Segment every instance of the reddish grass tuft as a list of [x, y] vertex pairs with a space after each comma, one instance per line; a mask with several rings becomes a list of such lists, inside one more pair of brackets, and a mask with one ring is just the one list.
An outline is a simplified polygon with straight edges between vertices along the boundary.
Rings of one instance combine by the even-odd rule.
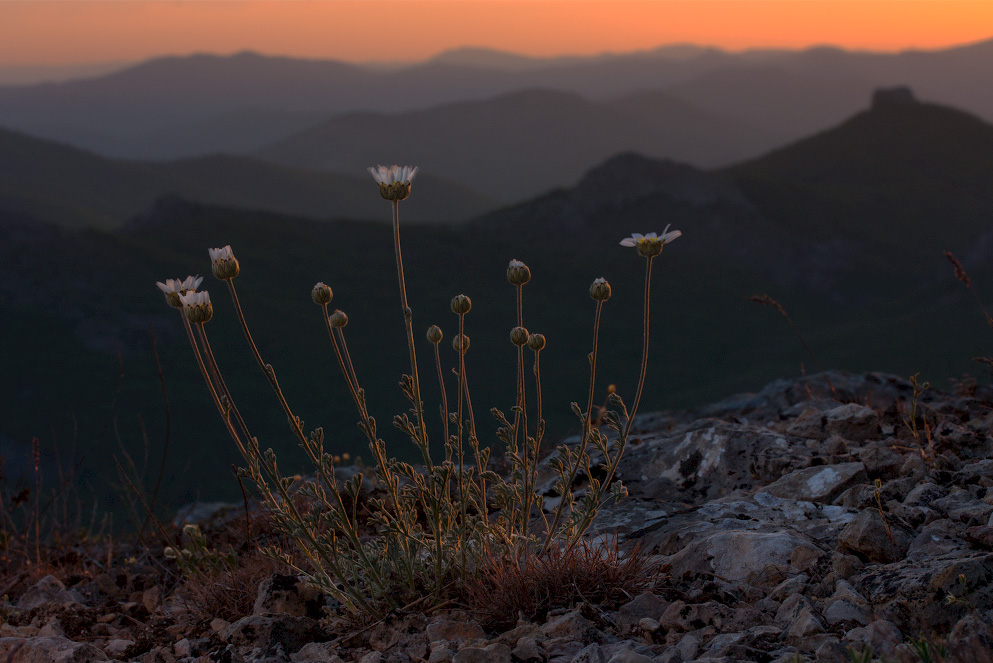
[[620, 552], [616, 537], [611, 542], [583, 541], [569, 550], [553, 549], [541, 556], [529, 551], [519, 558], [489, 556], [474, 578], [463, 588], [464, 600], [487, 627], [505, 628], [514, 626], [520, 617], [533, 621], [542, 621], [552, 609], [569, 607], [584, 602], [608, 609], [619, 606], [655, 584], [656, 571], [646, 555], [637, 547], [624, 553]]

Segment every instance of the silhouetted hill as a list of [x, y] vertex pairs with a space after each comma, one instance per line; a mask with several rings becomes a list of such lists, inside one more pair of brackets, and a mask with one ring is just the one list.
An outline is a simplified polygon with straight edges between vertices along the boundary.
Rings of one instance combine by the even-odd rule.
[[[67, 227], [89, 226], [108, 229], [118, 227], [153, 204], [161, 196], [172, 193], [207, 203], [269, 210], [318, 218], [338, 217], [367, 218], [382, 211], [367, 194], [375, 185], [366, 173], [359, 171], [353, 176], [286, 168], [250, 158], [220, 155], [163, 163], [135, 162], [107, 159], [86, 151], [0, 129], [0, 210]], [[423, 205], [411, 207], [410, 220], [462, 220], [492, 207], [490, 199], [429, 175], [418, 180]]]
[[262, 158], [286, 165], [340, 171], [352, 164], [391, 160], [418, 163], [427, 171], [509, 202], [533, 196], [554, 187], [572, 184], [588, 166], [620, 151], [636, 149], [648, 155], [663, 156], [704, 165], [724, 164], [751, 155], [776, 141], [766, 132], [700, 111], [662, 93], [646, 92], [597, 104], [576, 94], [546, 90], [528, 90], [481, 101], [461, 102], [400, 114], [359, 113], [339, 116], [258, 152]]
[[811, 238], [853, 237], [910, 250], [927, 248], [937, 241], [961, 246], [990, 230], [993, 217], [993, 189], [990, 184], [993, 167], [993, 127], [975, 116], [947, 107], [925, 103], [888, 102], [884, 100], [834, 128], [727, 170], [747, 197], [784, 231]]

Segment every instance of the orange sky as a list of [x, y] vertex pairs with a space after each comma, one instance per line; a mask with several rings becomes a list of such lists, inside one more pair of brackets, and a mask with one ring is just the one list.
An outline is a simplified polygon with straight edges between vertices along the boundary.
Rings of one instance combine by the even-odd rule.
[[145, 0], [0, 0], [0, 66], [46, 65], [137, 60], [159, 55], [199, 52], [228, 53], [249, 48], [263, 53], [360, 61], [418, 60], [459, 45], [483, 46], [535, 55], [578, 54], [645, 49], [672, 42], [693, 42], [735, 49], [765, 46], [800, 47], [817, 44], [833, 44], [854, 48], [893, 50], [911, 47], [933, 48], [993, 38], [993, 0], [327, 0], [178, 0], [149, 2]]

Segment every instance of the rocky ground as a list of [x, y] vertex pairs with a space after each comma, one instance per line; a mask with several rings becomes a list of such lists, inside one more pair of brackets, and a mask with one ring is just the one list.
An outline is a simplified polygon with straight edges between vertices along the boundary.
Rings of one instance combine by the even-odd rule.
[[910, 382], [892, 375], [830, 373], [812, 377], [809, 382], [777, 381], [757, 394], [740, 395], [699, 410], [645, 415], [618, 471], [631, 497], [601, 513], [594, 530], [618, 534], [622, 543], [638, 542], [660, 570], [650, 589], [614, 609], [583, 603], [554, 610], [537, 624], [522, 620], [509, 631], [487, 631], [467, 612], [452, 609], [390, 617], [353, 636], [322, 614], [323, 599], [291, 576], [275, 574], [262, 565], [235, 584], [256, 599], [212, 618], [209, 600], [192, 613], [166, 563], [139, 556], [113, 564], [111, 552], [102, 550], [75, 564], [77, 572], [4, 582], [8, 595], [0, 605], [0, 659], [10, 663], [116, 661], [151, 663], [252, 662], [465, 663], [770, 663], [868, 661], [993, 661], [993, 389], [963, 380], [949, 393], [928, 390], [920, 397], [917, 439], [908, 423], [914, 393]]

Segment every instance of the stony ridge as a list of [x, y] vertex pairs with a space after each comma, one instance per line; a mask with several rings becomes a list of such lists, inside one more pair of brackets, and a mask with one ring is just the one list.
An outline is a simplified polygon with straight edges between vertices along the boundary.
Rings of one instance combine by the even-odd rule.
[[231, 621], [216, 618], [208, 629], [197, 632], [167, 588], [139, 580], [149, 576], [44, 579], [0, 605], [0, 661], [120, 661], [147, 663], [304, 663], [733, 663], [840, 663], [869, 647], [886, 660], [910, 663], [921, 659], [914, 651], [921, 638], [948, 646], [947, 661], [993, 662], [993, 473], [993, 389], [963, 379], [951, 393], [927, 390], [919, 399], [918, 426], [925, 444], [923, 454], [908, 424], [914, 389], [904, 378], [876, 373], [858, 375], [832, 372], [802, 380], [777, 380], [758, 393], [736, 396], [698, 410], [649, 414], [638, 419], [635, 439], [618, 469], [631, 497], [603, 511], [594, 526], [595, 533], [617, 533], [622, 543], [639, 543], [661, 570], [653, 589], [612, 610], [585, 603], [552, 611], [542, 623], [521, 622], [508, 632], [486, 632], [470, 614], [454, 610], [392, 617], [346, 640], [339, 621], [321, 617], [322, 598], [294, 577], [276, 575], [261, 583], [252, 613]]

